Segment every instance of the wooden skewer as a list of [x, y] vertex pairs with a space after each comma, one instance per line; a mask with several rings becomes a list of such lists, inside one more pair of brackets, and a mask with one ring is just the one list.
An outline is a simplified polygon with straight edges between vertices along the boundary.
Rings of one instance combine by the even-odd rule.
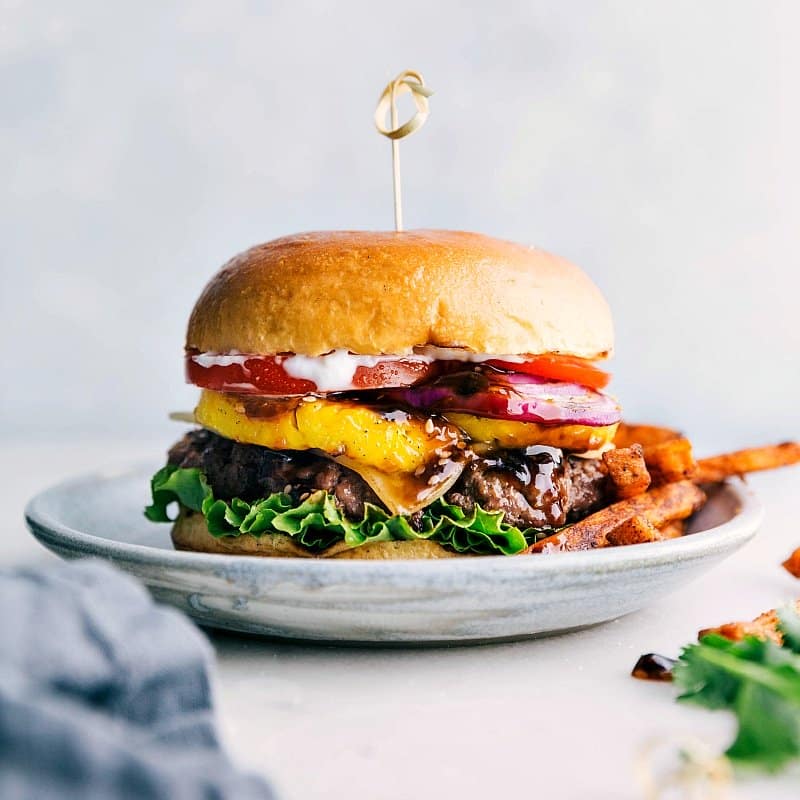
[[[420, 128], [427, 119], [429, 112], [428, 98], [434, 93], [424, 83], [422, 75], [416, 71], [405, 70], [387, 85], [381, 95], [374, 115], [375, 123], [378, 132], [390, 139], [392, 144], [394, 212], [396, 232], [403, 229], [399, 140], [410, 135]], [[402, 125], [398, 124], [397, 98], [404, 93], [411, 93], [417, 110], [412, 118]], [[386, 127], [385, 121], [388, 110], [390, 118], [390, 127]]]

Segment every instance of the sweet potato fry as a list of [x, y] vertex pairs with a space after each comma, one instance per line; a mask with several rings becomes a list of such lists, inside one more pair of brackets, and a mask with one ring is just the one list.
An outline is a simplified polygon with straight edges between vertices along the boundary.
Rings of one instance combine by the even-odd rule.
[[610, 546], [621, 546], [654, 541], [660, 538], [659, 533], [659, 529], [650, 523], [644, 516], [636, 515], [624, 521], [613, 530], [607, 534], [607, 541]]
[[697, 466], [693, 455], [691, 442], [682, 436], [668, 441], [649, 445], [644, 448], [644, 459], [654, 485], [660, 485], [690, 478], [696, 470]]
[[645, 464], [642, 445], [634, 444], [629, 447], [610, 450], [604, 453], [602, 457], [608, 472], [608, 476], [613, 486], [616, 497], [620, 499], [628, 498], [642, 493], [647, 490], [652, 480]]
[[680, 538], [685, 534], [686, 528], [686, 521], [682, 519], [675, 519], [659, 527], [659, 539], [663, 540], [666, 539]]
[[[782, 635], [778, 628], [778, 609], [772, 609], [762, 614], [753, 620], [727, 623], [720, 626], [701, 630], [698, 634], [699, 639], [712, 632], [734, 641], [742, 640], [745, 636], [753, 636], [764, 639], [770, 639], [779, 644], [782, 642]], [[800, 614], [800, 599], [795, 604], [795, 610]]]
[[795, 578], [800, 578], [800, 548], [796, 548], [792, 553], [781, 565]]
[[628, 424], [623, 422], [619, 426], [614, 438], [615, 446], [623, 448], [635, 444], [640, 444], [644, 447], [682, 437], [680, 433], [672, 429], [649, 425]]
[[684, 535], [686, 524], [684, 519], [673, 520], [660, 527], [651, 524], [644, 516], [637, 515], [623, 522], [607, 535], [609, 545], [616, 546], [678, 538]]
[[800, 462], [800, 442], [786, 442], [778, 445], [747, 449], [699, 460], [697, 470], [693, 478], [696, 482], [703, 483], [719, 482], [730, 476], [742, 475], [749, 472], [764, 470], [790, 465]]
[[640, 516], [656, 528], [676, 519], [684, 519], [701, 506], [706, 496], [696, 485], [689, 481], [680, 481], [662, 486], [631, 498], [619, 501], [552, 535], [532, 545], [527, 552], [532, 553], [583, 550], [606, 546], [608, 534], [633, 516]]

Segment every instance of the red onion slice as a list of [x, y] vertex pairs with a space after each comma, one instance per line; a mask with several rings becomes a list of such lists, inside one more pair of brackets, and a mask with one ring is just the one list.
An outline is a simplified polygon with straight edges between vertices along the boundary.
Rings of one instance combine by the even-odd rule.
[[412, 407], [429, 411], [455, 411], [490, 418], [544, 424], [571, 424], [593, 426], [603, 426], [620, 422], [622, 410], [613, 398], [578, 384], [550, 381], [519, 373], [504, 373], [471, 371], [444, 376], [431, 384], [389, 392], [392, 398]]

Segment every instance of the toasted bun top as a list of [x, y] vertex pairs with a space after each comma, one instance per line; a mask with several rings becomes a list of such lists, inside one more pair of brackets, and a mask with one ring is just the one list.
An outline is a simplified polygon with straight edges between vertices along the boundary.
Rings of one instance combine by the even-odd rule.
[[190, 316], [186, 346], [202, 352], [272, 354], [290, 352], [313, 356], [344, 348], [358, 354], [409, 354], [415, 346], [456, 347], [487, 354], [531, 354], [558, 353], [594, 359], [607, 355], [613, 348], [613, 330], [609, 308], [597, 287], [581, 269], [541, 250], [473, 233], [438, 230], [399, 232], [338, 231], [296, 234], [250, 248], [225, 264], [204, 289]]

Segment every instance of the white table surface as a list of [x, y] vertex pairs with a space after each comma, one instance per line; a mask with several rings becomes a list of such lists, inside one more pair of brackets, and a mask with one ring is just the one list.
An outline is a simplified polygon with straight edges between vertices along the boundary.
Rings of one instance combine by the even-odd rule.
[[[512, 644], [432, 649], [375, 649], [314, 646], [226, 634], [210, 634], [218, 654], [217, 699], [221, 726], [232, 753], [243, 764], [270, 777], [285, 800], [346, 797], [350, 800], [521, 798], [627, 800], [645, 797], [634, 775], [638, 752], [652, 737], [694, 736], [721, 750], [732, 735], [732, 717], [676, 704], [672, 686], [633, 680], [628, 673], [639, 654], [650, 651], [674, 655], [701, 627], [757, 614], [800, 595], [800, 583], [783, 571], [779, 564], [800, 541], [796, 507], [800, 491], [800, 469], [794, 468], [751, 478], [767, 512], [761, 535], [736, 555], [677, 594], [629, 617], [579, 633]], [[2, 566], [54, 559], [27, 532], [21, 515], [27, 498], [48, 484], [97, 467], [159, 457], [167, 442], [75, 442], [0, 446], [0, 501], [5, 521], [0, 556]], [[800, 791], [800, 772], [776, 778], [740, 779], [724, 796], [731, 798], [797, 798]]]

